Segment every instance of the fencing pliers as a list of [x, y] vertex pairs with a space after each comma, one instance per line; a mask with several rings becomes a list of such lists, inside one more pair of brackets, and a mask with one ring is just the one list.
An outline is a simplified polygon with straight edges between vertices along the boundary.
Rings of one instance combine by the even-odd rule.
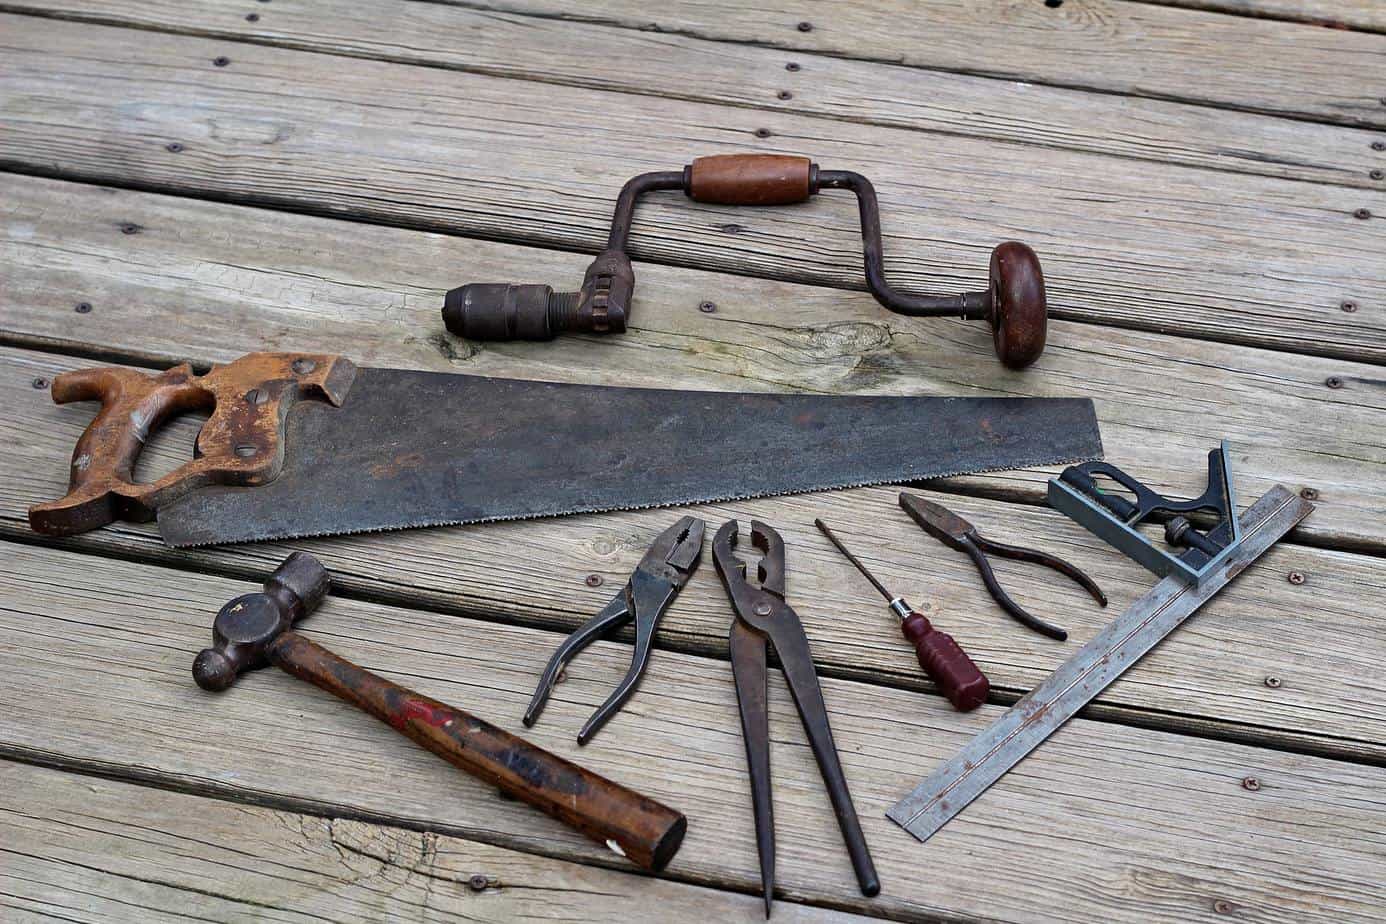
[[697, 567], [700, 560], [705, 526], [701, 519], [686, 515], [656, 539], [635, 569], [628, 581], [605, 608], [572, 633], [555, 651], [544, 671], [523, 720], [526, 727], [532, 726], [541, 712], [562, 669], [569, 660], [595, 640], [616, 631], [631, 621], [635, 621], [635, 643], [632, 662], [627, 674], [607, 700], [596, 710], [578, 733], [578, 744], [586, 744], [627, 701], [640, 681], [648, 661], [658, 621]]
[[760, 587], [754, 587], [746, 580], [746, 564], [735, 556], [739, 525], [734, 519], [723, 524], [713, 539], [713, 560], [737, 615], [730, 628], [730, 654], [748, 763], [766, 914], [768, 918], [773, 896], [775, 846], [769, 758], [767, 642], [773, 644], [831, 800], [862, 894], [875, 896], [881, 887], [852, 801], [835, 746], [821, 689], [802, 624], [794, 610], [785, 602], [785, 545], [777, 531], [762, 522], [752, 521], [751, 542], [763, 553], [758, 570]]

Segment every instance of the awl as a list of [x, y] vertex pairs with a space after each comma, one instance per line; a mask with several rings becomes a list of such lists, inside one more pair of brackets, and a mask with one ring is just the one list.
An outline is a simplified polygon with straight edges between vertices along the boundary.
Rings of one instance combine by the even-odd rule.
[[[489, 521], [759, 497], [1099, 458], [1101, 445], [1092, 404], [1087, 399], [886, 397], [719, 393], [564, 384], [363, 367], [327, 354], [250, 354], [198, 376], [186, 364], [156, 375], [125, 368], [99, 368], [61, 374], [51, 386], [55, 402], [101, 400], [102, 407], [74, 450], [68, 496], [30, 509], [30, 523], [39, 532], [70, 535], [120, 519], [157, 521], [170, 545], [185, 546]], [[149, 485], [133, 481], [133, 464], [148, 435], [171, 416], [196, 409], [211, 412], [197, 440], [198, 457]]]

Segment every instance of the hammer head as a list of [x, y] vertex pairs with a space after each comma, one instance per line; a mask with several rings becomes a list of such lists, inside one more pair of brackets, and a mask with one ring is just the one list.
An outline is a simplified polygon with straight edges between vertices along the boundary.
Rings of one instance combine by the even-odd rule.
[[268, 663], [266, 651], [273, 640], [317, 608], [330, 586], [330, 577], [321, 563], [307, 553], [294, 552], [276, 569], [265, 583], [263, 592], [242, 595], [223, 606], [216, 617], [213, 628], [213, 646], [200, 652], [194, 662], [193, 673], [196, 683], [205, 690], [218, 691], [229, 687], [241, 672], [262, 667]]

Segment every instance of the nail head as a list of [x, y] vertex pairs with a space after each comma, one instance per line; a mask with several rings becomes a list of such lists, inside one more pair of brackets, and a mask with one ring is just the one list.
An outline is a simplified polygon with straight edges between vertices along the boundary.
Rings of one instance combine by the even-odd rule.
[[1341, 310], [1348, 313], [1352, 313], [1357, 311], [1359, 306], [1357, 302], [1352, 300], [1345, 300], [1340, 303]]
[[1360, 220], [1370, 219], [1373, 214], [1368, 208], [1358, 208], [1353, 213], [1354, 217]]
[[806, 33], [812, 31], [814, 27], [812, 23], [807, 21], [802, 21], [797, 24], [798, 31]]
[[788, 62], [785, 66], [786, 71], [793, 72], [797, 72], [801, 70], [801, 65], [796, 62]]
[[223, 56], [215, 57], [212, 62], [216, 67], [226, 67], [231, 63], [229, 57]]
[[1303, 499], [1312, 501], [1318, 499], [1319, 495], [1318, 490], [1311, 487], [1306, 487], [1300, 490], [1300, 495]]
[[793, 95], [791, 91], [786, 90], [782, 90], [777, 93], [777, 98], [781, 100], [788, 100], [792, 99]]
[[766, 128], [758, 128], [754, 130], [754, 135], [758, 138], [767, 138], [771, 136], [771, 131]]
[[76, 313], [83, 314], [90, 313], [92, 310], [92, 305], [88, 302], [81, 302], [76, 305], [74, 309]]
[[1372, 150], [1379, 151], [1386, 151], [1386, 141], [1376, 141], [1371, 144]]
[[479, 892], [483, 891], [487, 888], [489, 881], [488, 877], [482, 874], [472, 874], [468, 880], [468, 888], [474, 892]]
[[1374, 180], [1381, 180], [1386, 177], [1386, 171], [1379, 169], [1374, 169], [1369, 172], [1369, 177]]
[[167, 151], [171, 153], [181, 153], [184, 149], [184, 145], [177, 142], [170, 142], [165, 146]]
[[599, 587], [605, 582], [601, 575], [593, 573], [588, 575], [585, 579], [585, 584], [590, 587]]
[[260, 17], [258, 13], [250, 13], [245, 16], [246, 21], [254, 23], [258, 21]]

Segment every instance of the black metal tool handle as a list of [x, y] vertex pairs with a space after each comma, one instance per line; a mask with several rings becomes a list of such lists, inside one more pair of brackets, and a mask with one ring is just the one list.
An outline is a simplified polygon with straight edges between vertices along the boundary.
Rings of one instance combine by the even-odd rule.
[[460, 336], [481, 340], [548, 339], [563, 331], [598, 333], [625, 331], [635, 279], [626, 249], [636, 200], [647, 191], [681, 190], [694, 201], [713, 204], [751, 206], [799, 204], [823, 189], [842, 189], [854, 192], [859, 205], [867, 286], [875, 298], [890, 311], [911, 316], [951, 316], [990, 322], [996, 354], [1006, 366], [1018, 369], [1031, 364], [1043, 351], [1047, 336], [1047, 306], [1043, 276], [1037, 256], [1027, 245], [1013, 241], [1000, 244], [992, 252], [987, 289], [950, 296], [908, 294], [891, 287], [885, 278], [878, 202], [872, 182], [858, 172], [822, 170], [807, 157], [772, 154], [737, 154], [700, 157], [681, 170], [640, 174], [626, 183], [617, 200], [606, 249], [591, 263], [580, 291], [556, 294], [550, 286], [474, 283], [448, 291], [442, 313], [448, 330]]

